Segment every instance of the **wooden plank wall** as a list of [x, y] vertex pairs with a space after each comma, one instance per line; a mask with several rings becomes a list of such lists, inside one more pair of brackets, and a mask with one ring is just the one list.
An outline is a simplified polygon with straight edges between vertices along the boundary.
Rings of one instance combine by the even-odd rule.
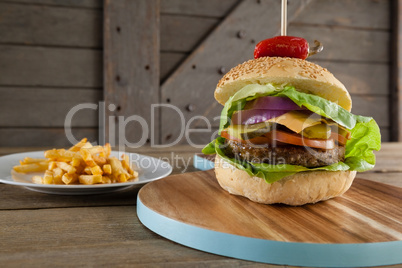
[[[105, 140], [100, 143], [108, 142], [113, 146], [123, 146], [138, 147], [149, 144], [152, 139], [159, 140], [158, 132], [149, 130], [159, 126], [159, 116], [152, 112], [151, 105], [159, 102], [159, 28], [160, 4], [159, 0], [124, 0], [117, 1], [105, 0], [104, 5], [104, 99], [106, 107], [105, 112]], [[116, 107], [111, 111], [110, 106]], [[111, 133], [113, 129], [117, 133]]]
[[[86, 103], [98, 103], [102, 98], [102, 4], [101, 0], [71, 1], [41, 0], [24, 1], [15, 0], [0, 2], [0, 114], [0, 146], [64, 146], [69, 145], [64, 129], [65, 118], [70, 109], [79, 104]], [[86, 109], [76, 113], [72, 120], [72, 133], [78, 138], [86, 135], [92, 140], [96, 140], [98, 122], [96, 110]]]
[[391, 75], [390, 88], [391, 88], [390, 93], [391, 102], [390, 103], [390, 113], [392, 116], [392, 122], [390, 130], [390, 139], [402, 141], [402, 53], [401, 49], [402, 37], [402, 16], [399, 14], [402, 14], [402, 0], [396, 0], [392, 1], [391, 8], [391, 23], [392, 27], [391, 32], [391, 51], [390, 55], [392, 60], [391, 61], [390, 71]]
[[161, 67], [160, 74], [162, 83], [167, 79], [191, 53], [220, 23], [236, 6], [242, 0], [222, 0], [218, 1], [214, 0], [192, 1], [178, 0], [161, 0], [161, 52], [160, 59]]
[[[102, 32], [103, 18], [103, 0], [0, 0], [0, 146], [68, 146], [63, 127], [66, 114], [75, 105], [83, 103], [98, 103], [103, 100], [103, 36]], [[305, 37], [310, 41], [318, 39], [325, 44], [325, 51], [311, 59], [332, 71], [346, 86], [352, 94], [354, 105], [353, 112], [375, 117], [380, 124], [384, 142], [390, 139], [389, 129], [392, 118], [390, 114], [389, 68], [391, 63], [389, 51], [390, 43], [390, 0], [310, 0], [305, 8], [290, 23], [288, 33]], [[220, 114], [220, 105], [200, 106], [200, 99], [206, 99], [212, 104], [214, 86], [223, 72], [251, 56], [254, 43], [269, 36], [252, 36], [248, 29], [242, 29], [243, 22], [234, 25], [231, 33], [218, 39], [224, 42], [238, 35], [241, 29], [247, 33], [242, 42], [249, 42], [249, 48], [241, 55], [233, 55], [232, 63], [201, 67], [203, 63], [198, 61], [195, 70], [191, 61], [199, 53], [204, 43], [220, 28], [223, 21], [230, 21], [231, 15], [243, 1], [239, 0], [208, 0], [198, 1], [176, 0], [160, 0], [160, 62], [161, 102], [176, 105], [189, 117], [202, 114], [211, 119]], [[85, 136], [96, 142], [98, 136], [98, 112], [88, 109], [79, 113], [72, 119], [73, 133], [77, 138]], [[178, 79], [182, 70], [188, 67], [195, 73], [200, 73], [210, 81], [187, 88], [164, 90], [171, 80]], [[211, 133], [201, 133], [194, 136], [193, 143], [202, 144], [211, 139]], [[160, 142], [168, 142], [170, 133], [162, 125]], [[267, 29], [279, 26], [279, 13], [277, 18], [272, 18], [273, 23]], [[176, 83], [185, 85], [191, 77], [181, 77]], [[269, 3], [275, 0], [250, 0], [250, 3]], [[205, 59], [215, 57], [214, 53], [202, 55]], [[216, 131], [217, 123], [214, 121], [212, 131]], [[219, 50], [226, 53], [230, 51]], [[187, 105], [193, 103], [193, 107]]]
[[[66, 139], [63, 126], [66, 115], [71, 108], [82, 103], [98, 103], [103, 100], [103, 36], [102, 32], [103, 18], [103, 0], [7, 0], [0, 3], [0, 146], [68, 146], [70, 142]], [[160, 35], [160, 81], [165, 80], [173, 71], [226, 15], [240, 0], [207, 0], [199, 1], [161, 0]], [[85, 136], [96, 142], [98, 138], [98, 114], [96, 110], [87, 109], [77, 113], [72, 122], [72, 132], [77, 138]]]

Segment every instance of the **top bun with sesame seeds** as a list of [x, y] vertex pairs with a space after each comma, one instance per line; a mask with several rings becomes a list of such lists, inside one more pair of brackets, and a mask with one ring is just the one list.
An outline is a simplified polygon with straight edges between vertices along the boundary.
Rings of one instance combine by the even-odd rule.
[[243, 63], [233, 68], [221, 78], [217, 86], [215, 92], [215, 98], [220, 104], [224, 105], [229, 98], [245, 86], [251, 84], [266, 84], [270, 83], [279, 85], [284, 84], [288, 84], [294, 86], [297, 91], [316, 95], [336, 103], [345, 109], [350, 112], [352, 107], [352, 103], [350, 95], [344, 85], [338, 80], [326, 69], [318, 65], [308, 61], [296, 58], [276, 57], [260, 57], [262, 58], [253, 59]]

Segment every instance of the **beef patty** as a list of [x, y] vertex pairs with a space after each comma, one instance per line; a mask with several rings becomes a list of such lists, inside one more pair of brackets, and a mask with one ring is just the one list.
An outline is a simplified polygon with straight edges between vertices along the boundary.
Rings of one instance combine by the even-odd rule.
[[259, 145], [245, 144], [227, 139], [225, 146], [226, 145], [225, 151], [226, 155], [242, 160], [245, 160], [249, 162], [275, 164], [285, 164], [298, 165], [311, 168], [314, 167], [318, 167], [330, 165], [344, 160], [345, 151], [345, 147], [336, 145], [334, 149], [327, 150], [301, 146], [289, 145], [281, 145], [273, 147], [268, 145]]

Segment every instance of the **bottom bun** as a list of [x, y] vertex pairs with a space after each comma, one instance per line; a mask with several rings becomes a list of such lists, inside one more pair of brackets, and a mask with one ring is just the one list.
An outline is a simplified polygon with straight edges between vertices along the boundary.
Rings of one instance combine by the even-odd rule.
[[280, 203], [296, 206], [310, 203], [314, 203], [341, 195], [349, 189], [356, 175], [356, 171], [321, 171], [301, 172], [285, 177], [280, 180], [270, 184], [263, 179], [255, 176], [251, 176], [246, 172], [235, 167], [216, 155], [215, 162], [215, 172], [217, 180], [222, 188], [232, 194], [246, 197], [255, 202], [267, 204]]

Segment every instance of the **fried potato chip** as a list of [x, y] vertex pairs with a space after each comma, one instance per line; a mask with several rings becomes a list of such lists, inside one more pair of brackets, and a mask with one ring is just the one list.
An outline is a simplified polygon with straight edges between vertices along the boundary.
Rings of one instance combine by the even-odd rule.
[[87, 138], [83, 138], [81, 141], [74, 145], [68, 150], [74, 152], [79, 152], [79, 151], [82, 147], [86, 145], [87, 141]]
[[20, 163], [21, 165], [26, 164], [38, 163], [40, 162], [47, 161], [44, 159], [37, 158], [25, 157], [23, 161], [20, 161]]
[[67, 173], [62, 176], [62, 180], [65, 184], [69, 185], [67, 184], [72, 184], [78, 181], [78, 175], [76, 174], [69, 174]]
[[49, 161], [41, 161], [43, 162], [39, 162], [30, 164], [26, 164], [15, 166], [14, 165], [13, 170], [19, 173], [23, 173], [42, 172], [46, 170], [47, 170]]
[[36, 175], [32, 177], [32, 182], [36, 184], [44, 184], [43, 179], [41, 176]]
[[[111, 157], [110, 159], [110, 163], [112, 170], [112, 178], [116, 179], [120, 182], [124, 182], [128, 180], [127, 179], [131, 177], [131, 176], [123, 167], [121, 162], [115, 157]], [[123, 175], [125, 176], [122, 176]]]
[[54, 180], [53, 172], [50, 170], [46, 170], [43, 178], [43, 184], [53, 184], [53, 178]]
[[57, 166], [54, 170], [53, 168], [53, 180], [54, 184], [63, 184], [62, 177], [65, 173], [65, 171], [58, 167]]
[[50, 159], [50, 160], [67, 162], [72, 160], [75, 157], [80, 157], [79, 153], [77, 152], [67, 151], [64, 149], [53, 149], [45, 152], [45, 157]]
[[80, 149], [80, 153], [83, 159], [87, 166], [92, 167], [96, 166], [97, 165], [95, 161], [93, 159], [91, 154], [89, 150], [85, 148], [81, 148], [83, 149]]
[[84, 164], [82, 158], [74, 157], [73, 157], [71, 161], [71, 165], [74, 167], [77, 167], [83, 164]]
[[91, 185], [94, 184], [102, 183], [102, 175], [80, 175], [79, 178], [79, 182], [83, 184]]
[[113, 183], [112, 182], [112, 181], [110, 177], [106, 176], [102, 176], [102, 183], [107, 184]]
[[105, 157], [100, 156], [96, 155], [92, 155], [93, 160], [94, 160], [97, 165], [102, 166], [106, 164], [107, 164], [107, 158]]
[[99, 166], [95, 166], [90, 168], [92, 174], [95, 175], [102, 175], [103, 173], [103, 171], [101, 167]]
[[104, 164], [102, 168], [104, 173], [104, 174], [108, 174], [108, 175], [112, 174], [112, 169], [110, 164], [105, 164], [105, 166]]

